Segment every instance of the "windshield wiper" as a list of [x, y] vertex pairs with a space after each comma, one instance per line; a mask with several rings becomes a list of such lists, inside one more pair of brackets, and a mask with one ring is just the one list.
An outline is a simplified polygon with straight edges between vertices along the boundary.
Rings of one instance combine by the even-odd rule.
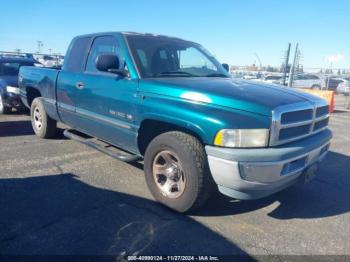
[[161, 76], [177, 76], [175, 75], [182, 76], [194, 77], [198, 76], [187, 72], [181, 71], [164, 71], [166, 72], [156, 73], [158, 74], [153, 74], [154, 77]]
[[220, 73], [214, 73], [210, 74], [204, 76], [206, 77], [223, 77], [228, 78], [228, 76], [224, 74]]

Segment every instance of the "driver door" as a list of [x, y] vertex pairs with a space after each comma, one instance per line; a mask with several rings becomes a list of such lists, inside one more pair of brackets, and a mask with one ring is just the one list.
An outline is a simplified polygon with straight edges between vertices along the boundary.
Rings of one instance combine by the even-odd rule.
[[[111, 53], [118, 56], [121, 62], [123, 61], [116, 36], [105, 35], [107, 36], [99, 36], [94, 39], [90, 50], [86, 64], [85, 71], [81, 76], [80, 82], [81, 86], [76, 92], [79, 98], [76, 104], [76, 113], [79, 117], [79, 127], [86, 133], [99, 138], [112, 144], [129, 150], [134, 151], [137, 134], [137, 129], [135, 125], [136, 101], [136, 94], [138, 87], [138, 80], [129, 79], [116, 74], [99, 71], [96, 67], [96, 61], [99, 54]], [[125, 63], [120, 63], [122, 67]]]

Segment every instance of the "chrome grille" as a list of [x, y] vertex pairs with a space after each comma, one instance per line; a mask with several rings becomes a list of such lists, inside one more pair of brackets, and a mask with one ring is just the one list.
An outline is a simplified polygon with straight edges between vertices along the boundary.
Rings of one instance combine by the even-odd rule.
[[311, 135], [321, 131], [328, 127], [329, 113], [329, 107], [325, 101], [318, 100], [313, 103], [305, 102], [277, 107], [272, 114], [272, 120], [270, 141], [270, 145], [274, 146], [294, 141]]

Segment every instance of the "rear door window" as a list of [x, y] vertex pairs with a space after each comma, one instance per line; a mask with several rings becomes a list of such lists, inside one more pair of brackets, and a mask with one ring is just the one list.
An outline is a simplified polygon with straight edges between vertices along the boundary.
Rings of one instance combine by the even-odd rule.
[[77, 38], [72, 45], [67, 58], [66, 57], [65, 65], [64, 69], [71, 72], [82, 72], [84, 69], [87, 55], [89, 50], [91, 37], [80, 37], [82, 38]]

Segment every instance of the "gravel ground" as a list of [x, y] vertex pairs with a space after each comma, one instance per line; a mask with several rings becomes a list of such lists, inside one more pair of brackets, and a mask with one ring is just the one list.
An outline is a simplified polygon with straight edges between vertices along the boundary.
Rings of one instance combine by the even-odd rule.
[[206, 207], [192, 215], [184, 215], [175, 213], [154, 202], [146, 186], [142, 169], [142, 163], [131, 165], [113, 159], [76, 142], [66, 139], [61, 135], [56, 139], [42, 140], [33, 135], [28, 116], [14, 113], [7, 116], [0, 116], [0, 254], [83, 255], [154, 254], [222, 254], [247, 254], [251, 256], [270, 254], [280, 255], [297, 254], [311, 255], [338, 254], [350, 254], [350, 135], [350, 112], [336, 112], [331, 117], [330, 125], [335, 134], [330, 152], [322, 165], [317, 177], [307, 185], [297, 185], [265, 199], [252, 201], [236, 201], [220, 195], [210, 201]]

